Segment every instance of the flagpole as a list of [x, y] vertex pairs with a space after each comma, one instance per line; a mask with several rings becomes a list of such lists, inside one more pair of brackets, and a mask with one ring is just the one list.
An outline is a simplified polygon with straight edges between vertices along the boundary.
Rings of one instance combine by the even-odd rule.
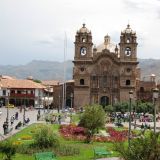
[[66, 109], [65, 108], [66, 102], [66, 60], [67, 46], [67, 36], [65, 31], [64, 44], [64, 63], [63, 68], [64, 66], [63, 71], [63, 101], [62, 110]]

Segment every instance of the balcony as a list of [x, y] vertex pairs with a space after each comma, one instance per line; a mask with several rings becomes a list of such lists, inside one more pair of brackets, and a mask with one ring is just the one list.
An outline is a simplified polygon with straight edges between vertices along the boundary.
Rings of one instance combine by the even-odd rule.
[[16, 97], [23, 98], [35, 98], [35, 95], [33, 94], [24, 94], [16, 93], [12, 93], [11, 92], [10, 97], [14, 97], [18, 98]]

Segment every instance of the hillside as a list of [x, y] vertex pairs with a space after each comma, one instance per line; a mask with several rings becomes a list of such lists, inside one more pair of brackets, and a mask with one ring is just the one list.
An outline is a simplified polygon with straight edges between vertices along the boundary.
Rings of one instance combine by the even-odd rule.
[[[35, 60], [25, 65], [13, 66], [9, 65], [5, 66], [0, 65], [0, 74], [3, 75], [7, 75], [19, 78], [19, 79], [23, 79], [29, 76], [31, 76], [35, 79], [46, 80], [63, 80], [63, 73], [64, 67], [63, 62], [49, 61], [41, 61]], [[139, 66], [141, 69], [142, 76], [140, 77], [144, 77], [144, 75], [149, 75], [152, 73], [153, 73], [158, 76], [160, 76], [160, 60], [158, 59], [139, 59]], [[70, 60], [66, 62], [66, 78], [67, 80], [72, 79], [73, 62]]]

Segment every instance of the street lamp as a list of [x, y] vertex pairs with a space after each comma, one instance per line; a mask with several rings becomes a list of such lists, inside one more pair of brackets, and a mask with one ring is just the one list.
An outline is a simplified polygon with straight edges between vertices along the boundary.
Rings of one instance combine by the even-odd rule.
[[38, 96], [38, 102], [39, 108], [38, 112], [39, 116], [41, 115], [40, 110], [41, 105], [40, 102], [40, 91], [39, 89]]
[[58, 112], [59, 114], [60, 106], [60, 98], [61, 98], [59, 94], [59, 102], [58, 106], [57, 110], [58, 108]]
[[25, 114], [26, 110], [26, 98], [27, 90], [25, 90], [25, 94], [24, 103], [24, 107], [22, 108], [24, 108], [23, 121], [23, 127], [25, 124], [25, 120], [26, 112]]
[[128, 145], [130, 149], [130, 145], [131, 133], [131, 113], [132, 101], [133, 95], [133, 91], [131, 91], [133, 90], [129, 91], [129, 126], [128, 139]]
[[138, 99], [136, 97], [135, 100], [136, 101], [134, 113], [135, 113], [134, 122], [134, 129], [136, 129], [136, 120], [137, 116], [136, 118], [137, 114], [136, 111], [137, 113], [138, 103]]
[[154, 133], [156, 133], [156, 99], [158, 99], [159, 93], [159, 89], [156, 87], [157, 88], [153, 89], [153, 98], [154, 112]]
[[49, 92], [50, 90], [49, 85], [47, 89], [48, 89], [48, 102], [47, 105], [48, 103], [47, 110], [48, 114], [49, 112]]
[[8, 88], [7, 90], [7, 114], [6, 121], [8, 125], [9, 121], [9, 98], [10, 94], [9, 96], [10, 92]]
[[71, 100], [71, 105], [70, 118], [70, 124], [72, 121], [72, 106], [73, 108], [72, 104], [73, 94], [72, 92], [70, 96]]

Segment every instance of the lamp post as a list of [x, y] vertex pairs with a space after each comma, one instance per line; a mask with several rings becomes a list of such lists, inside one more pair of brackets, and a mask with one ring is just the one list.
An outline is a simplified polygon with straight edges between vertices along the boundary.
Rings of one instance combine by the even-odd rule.
[[159, 93], [159, 89], [156, 87], [157, 88], [153, 89], [153, 98], [154, 112], [154, 133], [156, 133], [156, 100], [158, 99]]
[[136, 129], [136, 117], [137, 113], [135, 112], [137, 112], [138, 104], [138, 99], [136, 97], [135, 100], [136, 101], [134, 113], [135, 113], [134, 122], [134, 129]]
[[40, 110], [41, 104], [40, 103], [40, 89], [38, 93], [39, 93], [38, 95], [38, 99], [39, 111], [38, 110], [39, 117], [41, 115]]
[[130, 149], [130, 145], [131, 133], [131, 113], [132, 101], [133, 95], [133, 91], [131, 91], [133, 90], [129, 91], [129, 125], [128, 138], [128, 145]]
[[25, 90], [25, 96], [24, 101], [24, 105], [23, 109], [24, 107], [23, 120], [23, 127], [25, 124], [25, 116], [26, 112], [25, 114], [26, 110], [26, 98], [27, 90]]
[[9, 100], [10, 92], [8, 88], [7, 90], [7, 115], [6, 119], [7, 125], [9, 122]]
[[72, 92], [70, 96], [71, 100], [71, 105], [70, 118], [70, 124], [72, 121], [72, 106], [73, 108], [72, 104], [73, 94]]
[[59, 114], [60, 106], [60, 98], [61, 98], [59, 94], [59, 102], [58, 106], [57, 110], [58, 108], [58, 112]]
[[49, 91], [50, 89], [48, 85], [48, 102], [47, 105], [48, 103], [47, 109], [48, 114], [49, 112]]

